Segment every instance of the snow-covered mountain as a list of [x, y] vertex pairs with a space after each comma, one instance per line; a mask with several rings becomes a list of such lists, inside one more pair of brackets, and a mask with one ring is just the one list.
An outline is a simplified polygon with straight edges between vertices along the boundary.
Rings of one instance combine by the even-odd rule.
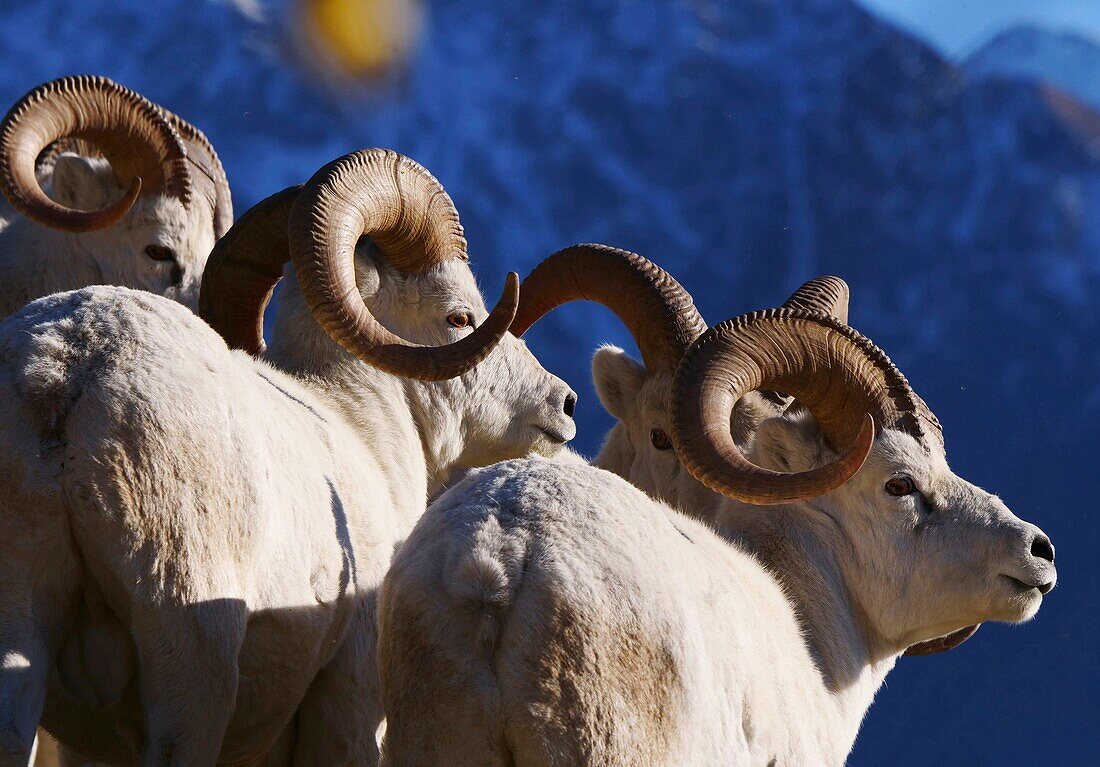
[[964, 63], [965, 68], [976, 76], [1012, 76], [1044, 81], [1056, 86], [1100, 111], [1100, 41], [1074, 32], [1026, 25], [1011, 28], [998, 34], [967, 57]]
[[[1100, 655], [1071, 638], [1096, 636], [1100, 620], [1086, 595], [1098, 579], [1073, 562], [1095, 562], [1098, 534], [1091, 496], [1100, 431], [1100, 162], [1091, 112], [1057, 90], [1018, 79], [976, 77], [848, 0], [571, 0], [539, 3], [428, 2], [423, 39], [405, 73], [383, 91], [353, 99], [309, 80], [283, 55], [282, 5], [266, 6], [262, 24], [228, 4], [190, 0], [9, 0], [0, 7], [0, 103], [10, 103], [33, 85], [64, 73], [93, 72], [112, 76], [204, 127], [226, 163], [239, 211], [355, 147], [391, 146], [421, 161], [446, 184], [464, 218], [475, 268], [494, 295], [508, 269], [525, 273], [543, 256], [574, 241], [600, 241], [639, 251], [665, 265], [687, 285], [710, 322], [780, 302], [799, 282], [822, 273], [840, 274], [853, 286], [852, 322], [888, 350], [943, 420], [954, 464], [1050, 532], [1069, 568], [1035, 625], [1013, 631], [991, 627], [951, 656], [903, 661], [870, 716], [851, 764], [1100, 764], [1091, 705]], [[601, 308], [576, 305], [539, 324], [530, 341], [537, 354], [582, 393], [580, 448], [593, 452], [608, 422], [589, 385], [588, 356], [601, 340], [630, 345], [619, 325]]]

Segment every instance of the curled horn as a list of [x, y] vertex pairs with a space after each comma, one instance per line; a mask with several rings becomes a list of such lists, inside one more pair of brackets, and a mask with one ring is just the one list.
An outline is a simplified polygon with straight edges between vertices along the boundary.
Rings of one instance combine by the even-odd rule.
[[577, 300], [595, 301], [612, 310], [625, 324], [638, 345], [648, 370], [672, 372], [692, 342], [706, 330], [706, 325], [687, 291], [666, 271], [640, 255], [608, 246], [593, 244], [578, 244], [555, 253], [543, 261], [522, 283], [520, 307], [511, 331], [519, 337], [541, 317], [562, 304]]
[[[850, 327], [822, 314], [792, 309], [778, 309], [750, 314], [715, 326], [700, 339], [682, 361], [675, 378], [672, 412], [673, 438], [681, 463], [700, 481], [716, 491], [745, 502], [760, 505], [786, 503], [814, 497], [841, 486], [862, 466], [874, 440], [874, 424], [898, 426], [915, 403], [907, 381], [880, 350]], [[794, 396], [813, 414], [828, 444], [840, 454], [833, 463], [804, 472], [782, 473], [755, 466], [738, 449], [729, 433], [729, 415], [741, 395], [760, 389], [776, 390]]]
[[214, 232], [216, 240], [224, 236], [233, 224], [233, 213], [231, 193], [225, 169], [212, 144], [201, 130], [174, 114], [162, 109], [164, 116], [181, 137], [186, 145], [190, 164], [200, 172], [194, 176], [195, 184], [208, 197], [214, 212]]
[[[0, 125], [0, 186], [13, 207], [23, 215], [43, 225], [71, 232], [85, 232], [109, 227], [127, 213], [143, 189], [147, 192], [165, 192], [189, 206], [192, 194], [191, 177], [186, 163], [187, 151], [179, 134], [161, 114], [160, 109], [142, 96], [103, 77], [76, 76], [52, 81], [32, 90], [13, 106]], [[128, 189], [122, 199], [100, 211], [83, 211], [67, 208], [48, 197], [39, 185], [35, 172], [38, 155], [59, 139], [94, 145], [110, 163], [118, 181]]]
[[289, 259], [289, 245], [287, 229], [291, 208], [300, 191], [301, 186], [293, 186], [267, 198], [246, 212], [215, 245], [207, 261], [202, 280], [199, 302], [199, 315], [220, 334], [231, 348], [239, 348], [257, 356], [264, 352], [263, 327], [264, 313], [275, 287], [283, 275], [283, 267]]
[[290, 250], [302, 292], [318, 321], [335, 340], [362, 361], [394, 374], [421, 380], [442, 380], [463, 374], [484, 359], [508, 331], [519, 301], [519, 276], [509, 273], [502, 298], [487, 319], [471, 334], [454, 343], [437, 348], [411, 344], [384, 328], [370, 313], [357, 290], [354, 271], [354, 250], [359, 237], [368, 236], [391, 265], [404, 273], [418, 274], [451, 259], [467, 260], [465, 239], [454, 205], [437, 180], [419, 164], [392, 151], [373, 149], [351, 153], [322, 168], [302, 189], [292, 207], [289, 226]]

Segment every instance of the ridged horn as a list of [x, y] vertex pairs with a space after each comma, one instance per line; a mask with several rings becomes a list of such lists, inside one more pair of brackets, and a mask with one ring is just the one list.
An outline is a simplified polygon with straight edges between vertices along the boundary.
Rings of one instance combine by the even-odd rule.
[[212, 144], [201, 130], [178, 116], [162, 108], [164, 116], [180, 135], [186, 145], [190, 164], [197, 169], [199, 173], [193, 175], [195, 185], [207, 198], [214, 212], [214, 232], [216, 240], [224, 236], [233, 224], [233, 210], [231, 193], [225, 169]]
[[647, 370], [672, 372], [690, 346], [706, 329], [706, 324], [694, 305], [691, 295], [667, 272], [639, 254], [599, 244], [578, 244], [562, 250], [545, 259], [523, 282], [520, 289], [520, 307], [511, 331], [519, 337], [540, 318], [562, 304], [577, 300], [595, 301], [610, 309], [623, 321], [637, 343]]
[[[821, 313], [835, 318], [844, 324], [848, 324], [849, 289], [845, 281], [838, 277], [830, 276], [822, 276], [804, 283], [783, 303], [782, 308], [797, 309]], [[760, 391], [761, 396], [777, 408], [777, 412], [784, 412], [794, 403], [793, 398], [773, 391]]]
[[[143, 189], [146, 193], [161, 192], [178, 198], [185, 206], [191, 204], [192, 188], [183, 139], [162, 115], [159, 108], [144, 97], [104, 77], [77, 76], [63, 78], [41, 85], [24, 96], [11, 108], [0, 125], [0, 187], [13, 207], [21, 214], [45, 226], [72, 232], [93, 231], [111, 226], [128, 212]], [[128, 189], [122, 199], [100, 211], [73, 210], [52, 200], [41, 188], [34, 172], [40, 153], [56, 141], [83, 141], [96, 147], [109, 162], [120, 184]]]
[[[746, 502], [761, 505], [791, 502], [811, 498], [839, 487], [860, 468], [873, 443], [874, 425], [905, 430], [921, 440], [925, 435], [915, 417], [923, 405], [901, 373], [878, 347], [850, 327], [822, 314], [788, 308], [753, 313], [721, 324], [708, 331], [686, 355], [674, 378], [673, 437], [682, 464], [699, 480], [715, 491]], [[772, 389], [795, 397], [812, 413], [829, 445], [840, 454], [835, 462], [809, 471], [789, 474], [756, 467], [740, 453], [729, 434], [729, 414], [741, 395], [760, 389]]]
[[202, 279], [199, 302], [199, 315], [224, 338], [229, 347], [242, 349], [258, 357], [264, 352], [263, 327], [264, 313], [289, 257], [288, 223], [292, 204], [300, 192], [301, 186], [293, 186], [265, 199], [246, 212], [216, 243], [207, 261]]
[[848, 324], [848, 310], [850, 291], [845, 281], [836, 276], [822, 276], [809, 281], [800, 286], [783, 304], [783, 308], [795, 309], [824, 314], [835, 318], [843, 324]]
[[519, 276], [509, 273], [503, 295], [491, 314], [474, 332], [455, 343], [439, 347], [413, 345], [384, 328], [368, 311], [355, 284], [354, 251], [360, 236], [368, 236], [391, 265], [405, 273], [418, 274], [450, 259], [467, 260], [465, 237], [452, 201], [439, 183], [426, 169], [408, 158], [388, 150], [370, 149], [349, 154], [320, 169], [303, 187], [292, 207], [289, 229], [290, 249], [302, 293], [317, 319], [331, 337], [364, 362], [397, 375], [423, 380], [443, 380], [463, 374], [484, 359], [504, 336], [514, 318], [519, 298]]

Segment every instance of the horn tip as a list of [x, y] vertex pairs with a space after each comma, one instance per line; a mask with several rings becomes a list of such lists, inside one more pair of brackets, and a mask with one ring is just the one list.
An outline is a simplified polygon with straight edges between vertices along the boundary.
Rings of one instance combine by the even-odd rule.
[[507, 312], [509, 316], [510, 321], [514, 320], [519, 306], [520, 298], [520, 283], [518, 274], [514, 272], [509, 272], [506, 277], [505, 284], [501, 297], [496, 307], [493, 311], [495, 314], [498, 310]]

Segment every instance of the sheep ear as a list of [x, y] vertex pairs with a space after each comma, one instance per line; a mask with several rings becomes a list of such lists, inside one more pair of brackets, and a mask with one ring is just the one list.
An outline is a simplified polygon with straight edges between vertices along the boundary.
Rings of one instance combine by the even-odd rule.
[[605, 408], [611, 415], [620, 420], [625, 420], [634, 410], [640, 390], [646, 379], [647, 373], [645, 366], [629, 357], [621, 348], [608, 345], [597, 350], [592, 361], [592, 372], [598, 397]]
[[51, 196], [57, 201], [69, 207], [86, 210], [100, 209], [118, 198], [120, 188], [115, 180], [108, 164], [104, 161], [96, 161], [71, 153], [62, 153], [55, 159], [51, 177]]
[[827, 457], [823, 436], [810, 415], [801, 415], [793, 416], [779, 416], [763, 420], [757, 429], [751, 452], [751, 459], [761, 467], [784, 472], [801, 472], [823, 465]]
[[368, 301], [378, 293], [381, 283], [381, 271], [392, 268], [386, 262], [385, 257], [381, 255], [371, 241], [366, 238], [361, 238], [355, 249], [355, 264], [356, 282], [364, 299]]

